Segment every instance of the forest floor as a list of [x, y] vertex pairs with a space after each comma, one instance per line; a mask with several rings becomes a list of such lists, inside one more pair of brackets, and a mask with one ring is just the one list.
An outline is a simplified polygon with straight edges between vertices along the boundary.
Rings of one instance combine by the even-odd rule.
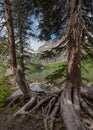
[[[28, 117], [26, 116], [17, 117], [16, 119], [13, 119], [13, 116], [14, 112], [10, 110], [11, 111], [1, 110], [0, 111], [0, 130], [45, 130], [44, 123], [43, 119], [42, 119], [38, 113], [32, 115]], [[59, 123], [61, 122], [58, 122], [56, 128], [55, 126], [55, 130], [65, 130], [65, 129], [62, 124]]]
[[44, 130], [44, 127], [42, 125], [42, 121], [40, 121], [39, 117], [34, 118], [36, 117], [34, 117], [29, 118], [31, 117], [27, 118], [28, 117], [23, 118], [21, 117], [14, 120], [13, 118], [12, 120], [13, 112], [8, 113], [4, 111], [0, 111], [0, 130]]

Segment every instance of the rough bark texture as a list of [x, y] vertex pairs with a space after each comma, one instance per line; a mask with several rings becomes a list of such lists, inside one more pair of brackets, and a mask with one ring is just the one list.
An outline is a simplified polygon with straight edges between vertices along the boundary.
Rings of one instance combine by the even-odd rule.
[[[74, 107], [74, 105], [72, 101], [72, 94], [71, 90], [72, 92], [72, 88], [73, 87], [70, 86], [66, 87], [66, 88], [63, 92], [61, 96], [61, 109], [62, 107], [61, 112], [62, 116], [67, 130], [85, 130], [85, 128], [84, 128], [82, 123], [81, 120], [81, 119], [78, 114]], [[77, 107], [78, 109], [78, 104]]]
[[82, 28], [82, 23], [81, 8], [81, 0], [72, 0], [70, 3], [70, 26], [69, 35], [69, 39], [68, 54], [69, 52], [68, 57], [67, 76], [67, 81], [75, 85], [73, 87], [79, 88], [81, 85], [81, 44]]
[[65, 125], [66, 125], [67, 130], [83, 130], [85, 129], [82, 122], [81, 123], [80, 112], [79, 114], [80, 110], [79, 95], [80, 88], [82, 83], [81, 80], [81, 62], [80, 64], [81, 58], [81, 50], [80, 43], [81, 45], [82, 28], [82, 24], [81, 7], [81, 0], [71, 0], [70, 5], [70, 22], [69, 37], [69, 41], [68, 52], [69, 50], [68, 58], [67, 75], [67, 82], [66, 87], [61, 96], [61, 113], [63, 117]]
[[16, 81], [18, 85], [19, 86], [21, 91], [22, 91], [24, 95], [26, 95], [30, 94], [30, 89], [28, 85], [25, 80], [23, 72], [19, 69], [15, 68], [15, 75]]
[[14, 68], [18, 67], [17, 66], [16, 57], [15, 42], [14, 36], [13, 23], [11, 14], [10, 1], [8, 0], [4, 0], [4, 6], [6, 18], [7, 25], [8, 35], [9, 48], [10, 60], [10, 66], [13, 68], [11, 68], [13, 71], [14, 73]]

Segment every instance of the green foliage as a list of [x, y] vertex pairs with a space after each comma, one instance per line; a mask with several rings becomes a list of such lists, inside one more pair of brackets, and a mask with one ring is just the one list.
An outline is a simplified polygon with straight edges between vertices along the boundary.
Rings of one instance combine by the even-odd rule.
[[12, 75], [7, 75], [9, 76], [4, 76], [1, 78], [0, 79], [0, 103], [2, 103], [6, 100], [7, 96], [8, 98], [11, 93], [12, 92], [10, 88], [11, 86], [10, 80], [11, 76]]
[[[67, 61], [63, 61], [65, 62], [53, 63], [47, 65], [47, 70], [51, 71], [52, 73], [53, 74], [49, 74], [46, 78], [47, 81], [48, 79], [48, 82], [52, 82], [52, 83], [56, 80], [60, 78], [65, 78], [66, 76], [66, 67]], [[88, 60], [84, 60], [83, 62], [82, 60], [81, 73], [82, 79], [88, 81], [89, 82], [93, 82], [93, 63], [92, 62]]]
[[47, 74], [47, 72], [45, 72], [45, 68], [46, 69], [44, 65], [35, 63], [30, 63], [26, 68], [26, 77], [27, 79], [32, 81], [35, 82], [37, 81], [40, 82], [44, 81], [46, 79], [44, 79]]
[[6, 71], [7, 67], [5, 64], [1, 64], [0, 67], [0, 87], [7, 87], [11, 85], [10, 83], [10, 79], [12, 75], [6, 75]]
[[64, 2], [53, 0], [43, 0], [41, 3], [41, 0], [38, 0], [36, 11], [35, 10], [36, 16], [40, 17], [38, 28], [40, 29], [40, 33], [38, 37], [41, 40], [47, 40], [51, 39], [51, 34], [53, 34], [57, 36], [57, 37], [61, 35], [65, 24], [68, 13], [68, 5], [67, 7], [65, 0]]
[[64, 62], [60, 62], [47, 64], [46, 69], [49, 71], [53, 72], [59, 69], [63, 66], [67, 64], [67, 61], [62, 61]]
[[0, 54], [1, 54], [4, 48], [4, 46], [1, 42], [0, 44]]
[[[40, 65], [42, 64], [38, 64], [30, 63], [28, 66], [28, 70], [26, 72], [27, 78], [30, 80], [41, 82], [44, 81], [48, 80], [47, 81], [52, 83], [56, 81], [57, 79], [61, 79], [62, 77], [63, 81], [65, 77], [66, 79], [66, 72], [67, 66], [66, 68], [67, 62], [68, 61], [62, 61], [64, 62], [60, 62], [54, 63], [46, 64], [46, 66]], [[83, 62], [82, 60], [81, 72], [82, 76], [82, 80], [85, 80], [89, 82], [93, 82], [93, 63], [90, 63], [92, 62], [88, 60], [84, 60]]]
[[63, 73], [65, 73], [66, 63], [67, 63], [65, 60], [64, 62], [60, 62], [48, 64], [45, 65], [47, 66], [45, 66], [41, 64], [30, 63], [28, 66], [28, 70], [26, 72], [27, 76], [28, 74], [27, 78], [32, 80], [35, 81], [41, 82], [47, 80], [51, 82], [60, 77], [64, 75]]
[[0, 64], [0, 77], [2, 77], [6, 72], [6, 65], [2, 64]]
[[43, 71], [45, 67], [41, 64], [30, 63], [28, 67], [27, 67], [29, 71], [30, 75], [32, 73], [39, 72]]
[[4, 76], [0, 78], [0, 86], [7, 87], [5, 86], [10, 86], [11, 85], [10, 80], [10, 79], [12, 75], [6, 75], [8, 76]]
[[83, 66], [81, 70], [82, 78], [86, 79], [88, 82], [93, 82], [93, 63], [92, 63], [88, 60], [82, 62], [82, 66]]
[[32, 3], [29, 1], [21, 0], [17, 0], [19, 1], [14, 0], [13, 2], [12, 0], [12, 6], [13, 4], [12, 8], [13, 20], [17, 22], [14, 22], [15, 34], [16, 34], [15, 37], [17, 38], [17, 42], [20, 46], [20, 44], [24, 44], [25, 47], [27, 44], [28, 37], [32, 34], [30, 34], [32, 21], [31, 20], [31, 13], [32, 7], [29, 11], [29, 6], [31, 6], [30, 4]]
[[3, 103], [7, 98], [8, 97], [9, 97], [12, 91], [11, 91], [10, 87], [5, 87], [1, 86], [3, 87], [0, 86], [0, 103]]
[[6, 71], [7, 67], [5, 64], [0, 64], [0, 103], [3, 103], [6, 99], [11, 93], [11, 89], [10, 88], [11, 84], [10, 80], [12, 75], [6, 75]]
[[56, 80], [63, 77], [63, 78], [66, 77], [66, 67], [67, 63], [65, 60], [64, 62], [54, 63], [56, 64], [51, 64], [47, 66], [48, 70], [53, 71], [53, 73], [48, 75], [46, 78], [46, 80], [49, 80], [47, 81], [52, 83]]

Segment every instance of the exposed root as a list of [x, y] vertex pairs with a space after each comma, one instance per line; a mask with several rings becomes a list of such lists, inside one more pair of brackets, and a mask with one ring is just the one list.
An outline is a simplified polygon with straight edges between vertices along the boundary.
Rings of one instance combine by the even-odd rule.
[[48, 105], [46, 106], [45, 110], [47, 114], [48, 115], [49, 115], [54, 106], [56, 101], [56, 97], [53, 97], [50, 101]]
[[80, 98], [81, 104], [82, 106], [89, 115], [93, 118], [93, 111], [81, 97]]
[[15, 113], [14, 117], [17, 117], [15, 116], [23, 114], [26, 115], [31, 115], [32, 112], [40, 110], [41, 117], [45, 118], [44, 119], [44, 122], [45, 130], [51, 129], [49, 130], [54, 130], [55, 126], [57, 122], [57, 117], [60, 121], [60, 112], [63, 119], [67, 130], [92, 130], [92, 125], [90, 126], [87, 125], [89, 124], [85, 121], [85, 117], [81, 115], [81, 108], [83, 108], [86, 112], [86, 114], [90, 115], [93, 119], [93, 109], [92, 111], [93, 106], [92, 99], [91, 100], [87, 100], [91, 98], [86, 98], [85, 93], [85, 95], [81, 93], [81, 96], [77, 89], [74, 89], [73, 91], [73, 87], [69, 86], [63, 90], [59, 92], [55, 93], [47, 94], [46, 95], [33, 92], [32, 92], [30, 96], [27, 96], [25, 97], [21, 95], [16, 97], [16, 98], [9, 100], [6, 103], [6, 105], [12, 105], [17, 103], [21, 104], [22, 107]]
[[48, 123], [47, 118], [44, 118], [44, 122], [45, 130], [48, 130]]
[[93, 102], [89, 101], [88, 99], [84, 98], [85, 102], [89, 105], [87, 106], [91, 106], [90, 107], [93, 111]]
[[46, 98], [41, 100], [30, 112], [34, 111], [39, 109], [40, 106], [49, 101], [52, 97], [53, 96], [48, 96], [50, 97], [46, 97]]
[[[59, 110], [59, 104], [60, 104], [60, 101], [57, 102], [55, 105], [54, 109], [53, 109], [52, 113], [50, 114], [50, 128], [51, 128], [51, 130], [54, 130], [54, 124], [56, 120], [56, 116]], [[60, 100], [60, 99], [59, 99]]]
[[93, 120], [89, 119], [86, 119], [86, 118], [82, 121], [86, 124], [85, 125], [88, 130], [93, 130]]
[[81, 91], [81, 96], [84, 97], [85, 97], [92, 100], [93, 102], [93, 87], [87, 87], [83, 86], [82, 88], [81, 86], [81, 90], [80, 93]]
[[19, 102], [19, 100], [22, 95], [18, 95], [18, 96], [12, 98], [12, 97], [7, 99], [6, 102], [1, 106], [4, 107], [5, 107], [9, 105], [10, 106], [11, 106]]
[[78, 115], [80, 116], [79, 113], [80, 115], [80, 110], [81, 108], [80, 107], [79, 94], [77, 90], [78, 89], [74, 89], [73, 96], [73, 101], [74, 107]]
[[71, 96], [72, 90], [71, 85], [70, 87], [68, 86], [63, 92], [61, 96], [61, 114], [64, 120], [65, 125], [67, 129], [68, 130], [86, 130], [86, 129], [83, 124], [83, 122], [82, 122], [80, 117], [78, 116], [77, 112], [74, 107], [72, 100], [72, 94]]
[[29, 101], [30, 102], [28, 102], [19, 110], [14, 114], [14, 117], [21, 114], [27, 114], [26, 110], [27, 110], [32, 107], [33, 107], [34, 103], [35, 104], [37, 96], [36, 95], [32, 97]]

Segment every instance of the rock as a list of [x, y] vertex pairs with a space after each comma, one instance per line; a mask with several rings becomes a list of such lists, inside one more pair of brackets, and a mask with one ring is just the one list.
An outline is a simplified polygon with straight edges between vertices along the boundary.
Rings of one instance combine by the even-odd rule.
[[[41, 92], [42, 94], [42, 92], [46, 93], [46, 91], [45, 90], [41, 88], [39, 84], [35, 84], [35, 85], [30, 86], [30, 90], [34, 91], [35, 92]], [[10, 97], [15, 97], [21, 95], [22, 95], [22, 93], [20, 89], [16, 90]]]
[[93, 82], [89, 82], [91, 83], [88, 83], [88, 87], [93, 87]]
[[29, 88], [33, 91], [40, 92], [45, 92], [45, 90], [41, 88], [38, 84], [34, 85]]
[[20, 89], [16, 90], [9, 98], [14, 97], [21, 95], [22, 95], [22, 93]]

